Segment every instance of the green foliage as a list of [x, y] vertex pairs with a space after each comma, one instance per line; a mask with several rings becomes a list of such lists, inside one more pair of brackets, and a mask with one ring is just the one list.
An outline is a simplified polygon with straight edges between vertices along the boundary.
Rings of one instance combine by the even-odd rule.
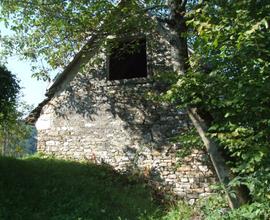
[[1, 153], [5, 155], [15, 156], [19, 156], [26, 152], [23, 146], [23, 141], [29, 137], [30, 133], [30, 128], [21, 120], [27, 108], [30, 108], [26, 104], [22, 103], [18, 103], [18, 95], [20, 88], [17, 80], [15, 76], [3, 66], [0, 66], [0, 143]]
[[[109, 35], [126, 35], [132, 33], [139, 34], [143, 28], [150, 28], [149, 22], [145, 17], [145, 10], [138, 7], [137, 1], [133, 0], [127, 1], [119, 7], [114, 0], [103, 0], [87, 1], [83, 0], [73, 1], [68, 0], [62, 1], [54, 1], [50, 0], [45, 2], [41, 1], [1, 1], [1, 15], [0, 20], [14, 32], [14, 36], [3, 36], [1, 39], [5, 48], [2, 55], [9, 55], [13, 53], [20, 54], [23, 59], [27, 59], [33, 62], [33, 68], [34, 76], [46, 80], [49, 78], [49, 72], [53, 70], [60, 70], [66, 66], [74, 56], [94, 34], [100, 36]], [[146, 7], [152, 5], [160, 4], [164, 1], [156, 0], [146, 1]], [[44, 67], [44, 63], [49, 65]]]
[[251, 219], [254, 220], [269, 219], [270, 216], [269, 211], [269, 203], [261, 203], [255, 202], [250, 204], [246, 204], [240, 207], [239, 209], [231, 210], [228, 208], [226, 200], [224, 195], [220, 194], [217, 194], [200, 200], [196, 206], [195, 210], [200, 210], [200, 213], [203, 219], [208, 220], [235, 220], [233, 219], [247, 220]]
[[[232, 219], [246, 219], [249, 214], [256, 219], [267, 219], [266, 210], [270, 203], [269, 174], [269, 158], [270, 150], [269, 145], [270, 129], [269, 125], [270, 111], [269, 107], [270, 101], [270, 73], [270, 42], [269, 19], [270, 5], [269, 1], [260, 1], [246, 0], [244, 1], [210, 1], [198, 4], [196, 9], [189, 13], [189, 24], [191, 31], [194, 53], [190, 58], [191, 66], [189, 73], [179, 77], [171, 88], [166, 94], [165, 98], [184, 107], [197, 107], [210, 112], [213, 119], [209, 131], [209, 136], [217, 140], [224, 148], [228, 156], [228, 162], [236, 178], [230, 185], [246, 185], [250, 191], [253, 203], [233, 212]], [[256, 206], [258, 209], [255, 214], [251, 215]]]
[[[1, 5], [2, 21], [12, 30], [17, 34], [12, 37], [6, 37], [2, 39], [6, 48], [6, 53], [10, 54], [11, 51], [17, 51], [25, 58], [27, 58], [34, 62], [38, 60], [42, 57], [54, 68], [61, 66], [66, 65], [67, 60], [71, 58], [74, 54], [87, 40], [89, 36], [86, 32], [92, 32], [94, 27], [95, 29], [102, 19], [111, 8], [111, 4], [108, 2], [103, 0], [101, 1], [93, 1], [89, 2], [85, 1], [45, 1], [1, 1]], [[46, 79], [49, 69], [45, 69], [40, 66], [39, 77]], [[101, 9], [97, 10], [98, 6]], [[66, 56], [67, 59], [62, 59]]]
[[1, 138], [1, 139], [4, 143], [4, 149], [2, 152], [3, 155], [8, 156], [16, 157], [20, 157], [24, 156], [28, 154], [32, 154], [35, 150], [35, 143], [29, 143], [30, 138], [33, 133], [33, 127], [32, 127], [28, 125], [18, 117], [18, 114], [14, 115], [15, 119], [11, 124], [10, 122], [6, 128], [5, 132]]
[[194, 128], [190, 127], [187, 127], [187, 128], [180, 132], [180, 134], [177, 134], [175, 137], [171, 138], [171, 142], [177, 144], [179, 147], [176, 153], [176, 156], [179, 158], [177, 166], [181, 165], [181, 162], [188, 156], [190, 156], [194, 149], [203, 150], [204, 148], [203, 144], [200, 138], [197, 134]]
[[239, 219], [243, 220], [250, 219], [254, 219], [258, 220], [263, 219], [269, 219], [270, 217], [269, 209], [270, 209], [269, 203], [261, 203], [255, 202], [251, 204], [244, 205], [237, 210], [233, 210], [227, 213], [227, 216], [224, 216], [224, 219], [228, 220], [231, 219]]
[[191, 218], [195, 213], [192, 207], [186, 203], [184, 202], [178, 202], [178, 204], [174, 206], [172, 206], [166, 214], [166, 215], [161, 218], [161, 220], [180, 220], [178, 219], [185, 220], [190, 220]]
[[[15, 76], [3, 66], [0, 66], [0, 147], [2, 152], [0, 153], [5, 154], [9, 139], [10, 140], [11, 140], [11, 136], [14, 136], [14, 132], [17, 130], [18, 132], [21, 127], [22, 129], [21, 122], [19, 126], [18, 117], [18, 112], [16, 108], [17, 106], [17, 97], [19, 92], [20, 86], [19, 88], [18, 82]], [[16, 150], [19, 150], [18, 146], [15, 146]], [[19, 131], [17, 136], [18, 138], [19, 136]], [[21, 131], [24, 129], [20, 130]]]
[[4, 121], [9, 120], [9, 113], [14, 111], [16, 103], [17, 96], [19, 92], [20, 86], [19, 88], [18, 82], [15, 76], [3, 66], [0, 66], [0, 120], [1, 124]]
[[196, 205], [196, 209], [200, 210], [200, 212], [203, 217], [203, 219], [208, 220], [220, 220], [227, 214], [229, 210], [226, 199], [225, 198], [221, 193], [217, 194], [214, 194], [208, 197], [200, 199], [198, 203]]

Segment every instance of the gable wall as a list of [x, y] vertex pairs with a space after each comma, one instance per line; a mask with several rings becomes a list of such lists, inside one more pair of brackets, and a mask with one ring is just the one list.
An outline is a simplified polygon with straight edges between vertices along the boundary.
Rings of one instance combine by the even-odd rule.
[[184, 131], [189, 124], [186, 114], [165, 103], [161, 104], [146, 98], [147, 93], [161, 89], [161, 85], [154, 81], [153, 76], [157, 70], [170, 71], [170, 51], [166, 42], [159, 39], [149, 41], [147, 46], [149, 78], [114, 81], [107, 81], [106, 58], [101, 48], [87, 65], [82, 65], [83, 61], [78, 63], [71, 71], [70, 76], [77, 74], [74, 79], [66, 80], [54, 97], [43, 109], [42, 113], [36, 124], [38, 131], [38, 150], [47, 154], [52, 154], [59, 158], [92, 161], [96, 163], [106, 163], [121, 171], [138, 171], [145, 175], [159, 188], [171, 190], [179, 196], [187, 199], [192, 203], [200, 196], [204, 196], [210, 193], [209, 184], [215, 181], [215, 177], [208, 165], [208, 156], [203, 152], [196, 150], [185, 161], [181, 166], [175, 167], [179, 159], [175, 155], [176, 150], [182, 145], [170, 144], [170, 138], [176, 134]]

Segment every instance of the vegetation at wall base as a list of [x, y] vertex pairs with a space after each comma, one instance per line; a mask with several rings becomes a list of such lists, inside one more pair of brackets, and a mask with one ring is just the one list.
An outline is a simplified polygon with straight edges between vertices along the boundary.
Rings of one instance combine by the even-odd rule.
[[[190, 44], [194, 52], [190, 56], [189, 61], [191, 66], [187, 73], [180, 76], [166, 93], [165, 98], [170, 101], [178, 104], [180, 108], [194, 108], [199, 111], [209, 126], [205, 136], [217, 143], [218, 149], [222, 153], [230, 172], [231, 181], [228, 186], [228, 191], [240, 187], [247, 189], [244, 194], [247, 204], [229, 214], [225, 219], [269, 219], [270, 190], [269, 143], [270, 132], [269, 127], [270, 109], [269, 111], [270, 83], [269, 73], [270, 69], [270, 44], [269, 19], [270, 6], [269, 1], [259, 0], [260, 1], [246, 0], [244, 1], [201, 1], [195, 8], [188, 13], [187, 17], [190, 33]], [[233, 196], [239, 196], [236, 192]]]
[[71, 220], [75, 219], [88, 220], [125, 219], [130, 220], [135, 219], [148, 220], [178, 220], [203, 219], [214, 220], [218, 219], [222, 220], [247, 219], [269, 219], [269, 204], [252, 203], [241, 207], [240, 209], [231, 211], [227, 206], [225, 197], [220, 194], [215, 194], [210, 197], [201, 199], [193, 206], [188, 205], [186, 202], [180, 201], [166, 205], [158, 200], [153, 193], [153, 191], [145, 182], [135, 178], [131, 178], [126, 175], [119, 174], [107, 166], [99, 166], [93, 164], [59, 160], [51, 158], [46, 158], [38, 156], [34, 156], [24, 159], [17, 159], [4, 157], [0, 157], [0, 220], [29, 220], [34, 219], [45, 220]]

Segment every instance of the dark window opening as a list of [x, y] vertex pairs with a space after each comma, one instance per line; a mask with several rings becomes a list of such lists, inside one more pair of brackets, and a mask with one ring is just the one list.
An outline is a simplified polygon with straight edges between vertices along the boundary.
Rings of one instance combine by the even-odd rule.
[[119, 43], [112, 49], [109, 58], [109, 80], [131, 79], [132, 78], [147, 77], [147, 66], [146, 43], [146, 39], [135, 39], [131, 40], [126, 40]]

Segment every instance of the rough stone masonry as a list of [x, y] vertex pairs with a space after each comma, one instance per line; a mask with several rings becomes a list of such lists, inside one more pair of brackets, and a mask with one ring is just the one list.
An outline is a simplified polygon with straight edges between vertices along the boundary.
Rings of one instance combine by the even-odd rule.
[[163, 190], [168, 190], [192, 203], [197, 199], [210, 193], [209, 185], [217, 180], [212, 171], [207, 154], [200, 150], [194, 150], [191, 155], [182, 160], [176, 156], [177, 150], [181, 149], [181, 143], [172, 143], [171, 138], [177, 134], [185, 131], [190, 122], [184, 112], [169, 104], [151, 100], [146, 96], [156, 91], [162, 90], [163, 84], [158, 82], [155, 77], [158, 72], [172, 72], [170, 65], [171, 59], [168, 43], [155, 34], [156, 37], [147, 37], [146, 51], [147, 55], [147, 77], [136, 78], [132, 79], [108, 80], [108, 56], [102, 47], [95, 46], [91, 57], [81, 58], [70, 67], [66, 78], [62, 81], [48, 101], [44, 104], [36, 124], [38, 132], [38, 151], [61, 158], [76, 160], [87, 160], [99, 164], [105, 163], [122, 172], [135, 170], [146, 176], [156, 186]]

